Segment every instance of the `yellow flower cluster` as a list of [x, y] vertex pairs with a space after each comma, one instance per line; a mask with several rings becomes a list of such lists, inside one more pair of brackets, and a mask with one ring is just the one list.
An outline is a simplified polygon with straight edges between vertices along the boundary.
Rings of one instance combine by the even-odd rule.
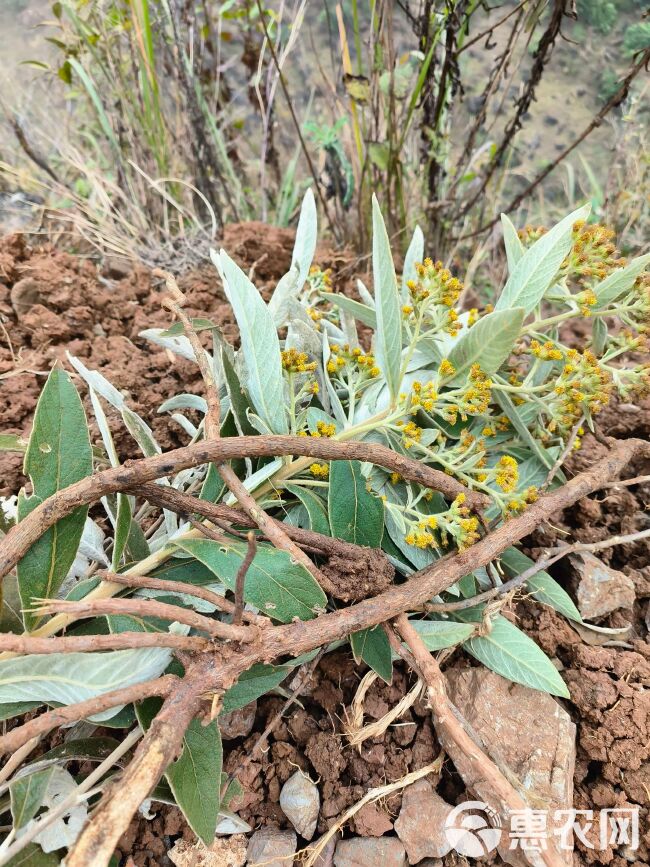
[[313, 372], [317, 366], [317, 362], [309, 362], [309, 358], [307, 354], [294, 349], [284, 349], [281, 353], [282, 368], [289, 373], [298, 373]]
[[380, 372], [379, 368], [376, 364], [375, 358], [370, 354], [364, 354], [360, 348], [355, 348], [351, 350], [347, 343], [342, 348], [335, 344], [330, 347], [332, 354], [327, 364], [327, 371], [331, 374], [341, 371], [346, 367], [354, 368], [370, 377], [374, 378], [378, 376]]
[[442, 379], [448, 379], [452, 377], [456, 372], [456, 370], [452, 363], [446, 358], [441, 361], [439, 369], [439, 374]]
[[563, 354], [561, 350], [557, 348], [553, 342], [548, 341], [541, 345], [537, 340], [531, 340], [529, 351], [532, 355], [543, 361], [559, 360], [563, 360]]
[[317, 265], [311, 265], [308, 278], [311, 285], [316, 288], [328, 291], [331, 289], [332, 285], [331, 274], [332, 276], [332, 269], [330, 268], [323, 270]]
[[316, 425], [316, 431], [312, 432], [310, 436], [318, 438], [321, 437], [329, 438], [335, 435], [336, 431], [336, 427], [334, 423], [319, 420]]
[[530, 486], [518, 497], [511, 499], [506, 505], [506, 516], [513, 516], [524, 511], [528, 505], [534, 503], [538, 498], [538, 491], [536, 486]]
[[324, 463], [312, 463], [309, 469], [312, 475], [317, 478], [321, 478], [326, 479], [329, 475], [329, 468], [328, 464]]
[[573, 227], [573, 246], [561, 269], [568, 275], [582, 281], [586, 281], [591, 279], [602, 280], [613, 270], [625, 265], [626, 261], [618, 257], [618, 253], [612, 241], [615, 235], [614, 230], [598, 224], [586, 225], [584, 221], [577, 221]]
[[414, 303], [419, 303], [429, 300], [435, 304], [443, 305], [452, 308], [458, 299], [463, 287], [461, 282], [439, 261], [433, 262], [429, 257], [422, 263], [416, 263], [415, 267], [418, 280], [407, 280], [407, 286]]
[[548, 427], [549, 432], [570, 429], [586, 411], [595, 416], [609, 401], [613, 386], [611, 374], [600, 365], [595, 355], [588, 348], [582, 352], [570, 348], [566, 354], [566, 363], [555, 385], [554, 396], [549, 405], [549, 410], [552, 417]]
[[413, 415], [421, 408], [429, 414], [433, 411], [435, 404], [438, 399], [438, 394], [432, 381], [423, 384], [418, 381], [414, 381], [412, 388], [412, 392], [410, 396], [410, 411]]
[[591, 316], [591, 308], [595, 306], [598, 302], [598, 298], [592, 289], [588, 288], [579, 293], [574, 297], [580, 306], [580, 310], [583, 316], [587, 317]]
[[402, 421], [398, 421], [396, 425], [402, 428], [403, 445], [407, 449], [411, 448], [414, 443], [420, 441], [422, 433], [422, 429], [413, 422], [406, 423]]
[[518, 466], [517, 461], [512, 457], [508, 455], [503, 455], [496, 464], [496, 471], [495, 480], [498, 486], [506, 493], [510, 493], [515, 490], [519, 477]]
[[468, 386], [458, 400], [461, 417], [465, 420], [465, 415], [479, 415], [487, 412], [491, 398], [491, 393], [492, 381], [482, 369], [478, 363], [474, 363], [470, 369]]

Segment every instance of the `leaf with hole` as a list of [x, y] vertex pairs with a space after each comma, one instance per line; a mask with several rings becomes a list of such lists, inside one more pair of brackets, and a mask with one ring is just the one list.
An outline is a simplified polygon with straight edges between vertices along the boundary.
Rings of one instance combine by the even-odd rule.
[[[245, 600], [273, 619], [282, 622], [289, 622], [293, 619], [310, 620], [325, 607], [327, 598], [313, 577], [301, 564], [293, 562], [289, 554], [266, 544], [259, 544], [253, 562], [247, 572], [244, 589]], [[245, 543], [228, 539], [217, 541], [206, 539], [185, 539], [178, 543], [179, 547], [206, 565], [231, 590], [235, 589], [237, 572], [246, 555], [247, 547]]]

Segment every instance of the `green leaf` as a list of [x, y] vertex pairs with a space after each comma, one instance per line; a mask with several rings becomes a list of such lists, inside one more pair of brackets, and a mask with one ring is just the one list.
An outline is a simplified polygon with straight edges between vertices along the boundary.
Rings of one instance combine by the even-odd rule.
[[393, 402], [397, 397], [400, 386], [401, 355], [402, 349], [402, 319], [400, 299], [388, 235], [377, 199], [373, 194], [372, 204], [373, 216], [373, 275], [376, 306], [377, 327], [375, 335], [375, 353], [378, 364], [386, 380]]
[[19, 778], [10, 784], [10, 792], [11, 810], [15, 829], [20, 829], [35, 816], [42, 803], [54, 770], [53, 766]]
[[[566, 591], [545, 571], [541, 571], [527, 581], [526, 586], [537, 600], [547, 605], [572, 620], [582, 623], [582, 618], [579, 611]], [[501, 554], [501, 561], [506, 571], [511, 577], [515, 577], [534, 565], [534, 561], [514, 547], [509, 547]]]
[[379, 625], [371, 629], [367, 629], [351, 634], [350, 642], [355, 659], [358, 663], [361, 659], [387, 683], [390, 684], [392, 680], [392, 657], [390, 644], [383, 628]]
[[454, 646], [467, 640], [474, 630], [473, 623], [462, 623], [446, 620], [426, 620], [410, 619], [410, 623], [418, 633], [429, 650], [434, 651]]
[[474, 325], [464, 332], [452, 349], [448, 357], [456, 372], [450, 384], [464, 383], [473, 364], [480, 363], [481, 369], [488, 374], [494, 374], [509, 356], [520, 332], [524, 317], [524, 310], [520, 307], [510, 309], [494, 311], [479, 319]]
[[[18, 520], [22, 520], [49, 496], [89, 475], [92, 471], [92, 454], [86, 418], [80, 398], [67, 373], [56, 366], [50, 374], [37, 403], [33, 427], [24, 462], [24, 471], [32, 480], [33, 494], [27, 498], [21, 491], [18, 502]], [[34, 598], [53, 598], [66, 576], [75, 558], [89, 507], [85, 506], [77, 509], [48, 529], [20, 561], [17, 569], [20, 594], [24, 608], [32, 607]], [[24, 619], [27, 628], [31, 628], [38, 619], [25, 612]]]
[[381, 547], [384, 525], [384, 505], [382, 500], [368, 491], [366, 481], [361, 472], [361, 465], [355, 461], [332, 461], [330, 467], [330, 479], [328, 497], [328, 510], [331, 532], [333, 536], [358, 545], [377, 548]]
[[117, 509], [111, 567], [114, 572], [118, 570], [131, 533], [132, 520], [131, 506], [127, 494], [117, 494]]
[[[256, 555], [246, 575], [244, 599], [270, 617], [281, 622], [289, 622], [295, 618], [310, 620], [325, 607], [327, 599], [317, 582], [302, 565], [293, 562], [288, 554], [269, 545], [258, 545]], [[237, 572], [246, 554], [247, 547], [245, 543], [228, 539], [219, 542], [208, 539], [185, 539], [178, 546], [206, 565], [229, 589], [234, 590]]]
[[322, 499], [315, 494], [310, 490], [297, 485], [285, 485], [285, 489], [299, 500], [306, 509], [309, 520], [309, 529], [324, 535], [330, 535], [330, 529], [326, 510]]
[[[175, 800], [193, 831], [207, 847], [213, 842], [220, 806], [220, 794], [223, 752], [219, 729], [215, 721], [204, 726], [199, 719], [193, 719], [183, 737], [183, 749], [178, 759], [166, 768], [165, 775]], [[136, 707], [137, 718], [144, 729], [148, 729], [161, 705], [160, 700], [147, 700]]]
[[[483, 636], [475, 636], [464, 642], [463, 647], [472, 655], [490, 669], [510, 680], [541, 691], [568, 698], [569, 692], [559, 673], [550, 660], [531, 638], [499, 614], [492, 622], [491, 631]], [[481, 623], [483, 606], [455, 613], [454, 618], [467, 623]]]
[[650, 263], [650, 252], [634, 259], [626, 266], [611, 273], [600, 283], [593, 288], [597, 298], [597, 308], [603, 308], [615, 301], [624, 293], [628, 291]]
[[300, 290], [307, 279], [316, 249], [317, 239], [317, 211], [313, 192], [309, 187], [303, 198], [296, 233], [292, 258], [292, 265], [296, 267], [298, 272], [298, 289]]
[[[53, 703], [67, 705], [98, 696], [110, 691], [152, 679], [160, 675], [171, 659], [171, 651], [167, 648], [147, 648], [105, 652], [51, 654], [44, 656], [21, 656], [0, 661], [0, 703], [23, 702]], [[111, 708], [93, 716], [92, 720], [98, 722], [110, 719], [119, 708]]]
[[416, 279], [417, 275], [415, 267], [416, 263], [422, 263], [424, 258], [424, 236], [422, 230], [419, 225], [416, 225], [410, 244], [405, 255], [402, 276], [402, 298], [405, 303], [410, 294], [407, 286], [407, 282]]
[[377, 315], [374, 309], [368, 306], [346, 296], [334, 293], [324, 292], [320, 292], [321, 297], [347, 312], [348, 312], [356, 319], [374, 330], [377, 328]]
[[284, 404], [284, 388], [279, 341], [273, 319], [257, 289], [225, 251], [221, 250], [217, 258], [213, 253], [213, 260], [221, 270], [226, 294], [235, 314], [240, 333], [242, 350], [247, 369], [248, 380], [245, 385], [256, 411], [274, 433], [288, 434], [288, 422]]
[[524, 246], [518, 235], [517, 231], [508, 216], [502, 213], [501, 220], [509, 273], [511, 274], [519, 261], [523, 256], [525, 252]]
[[290, 665], [275, 666], [259, 663], [254, 665], [240, 676], [236, 684], [226, 691], [223, 698], [222, 714], [226, 714], [243, 707], [275, 688], [290, 674], [294, 667]]
[[5, 702], [0, 705], [0, 722], [4, 721], [23, 714], [40, 706], [41, 702], [20, 701], [16, 702]]
[[36, 843], [29, 843], [28, 845], [8, 861], [6, 863], [6, 867], [59, 867], [61, 858], [55, 852], [49, 853], [45, 853]]
[[564, 259], [571, 249], [573, 242], [572, 230], [575, 223], [588, 217], [591, 207], [587, 204], [571, 213], [533, 244], [518, 261], [511, 273], [494, 309], [501, 310], [516, 307], [523, 307], [528, 314], [537, 306], [554, 279]]

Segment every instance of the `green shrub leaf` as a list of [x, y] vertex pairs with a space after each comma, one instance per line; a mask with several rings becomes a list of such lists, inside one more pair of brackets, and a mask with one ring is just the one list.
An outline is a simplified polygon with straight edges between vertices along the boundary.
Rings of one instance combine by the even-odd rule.
[[[18, 519], [22, 520], [38, 505], [51, 495], [92, 473], [92, 454], [86, 418], [80, 398], [67, 373], [57, 366], [50, 374], [37, 403], [33, 427], [24, 462], [24, 473], [32, 478], [33, 494], [27, 498], [21, 491], [18, 504]], [[75, 558], [83, 530], [88, 508], [80, 507], [47, 530], [20, 561], [17, 569], [20, 594], [24, 609], [32, 606], [34, 598], [53, 598], [66, 576]], [[38, 619], [25, 612], [24, 619], [27, 628], [31, 628]]]
[[628, 265], [610, 273], [601, 283], [594, 287], [594, 292], [597, 298], [597, 308], [603, 308], [615, 301], [624, 293], [629, 290], [650, 263], [650, 253], [634, 258]]
[[519, 261], [525, 253], [525, 249], [512, 222], [507, 215], [502, 213], [501, 220], [509, 274], [511, 274]]
[[328, 499], [328, 510], [330, 527], [332, 536], [363, 546], [379, 548], [382, 540], [384, 527], [384, 506], [383, 501], [368, 491], [366, 481], [361, 472], [361, 465], [355, 461], [333, 461], [330, 466], [330, 479]]
[[[216, 721], [203, 725], [199, 719], [194, 719], [184, 733], [182, 752], [178, 759], [167, 767], [165, 775], [176, 802], [194, 833], [208, 846], [213, 842], [220, 806], [220, 793], [223, 753], [220, 733]], [[161, 705], [159, 700], [151, 699], [136, 705], [136, 714], [143, 728], [147, 730]]]
[[572, 230], [576, 221], [587, 219], [591, 205], [586, 205], [571, 213], [533, 244], [519, 260], [512, 271], [495, 307], [495, 311], [517, 307], [523, 307], [528, 314], [537, 306], [554, 279], [562, 262], [571, 249], [573, 241]]
[[289, 665], [276, 666], [258, 663], [240, 675], [238, 680], [224, 695], [221, 713], [225, 714], [245, 706], [278, 686], [290, 673], [295, 666]]
[[474, 625], [470, 623], [460, 623], [448, 620], [424, 620], [412, 619], [410, 622], [430, 651], [435, 651], [445, 648], [452, 647], [467, 640], [474, 630]]
[[362, 660], [386, 682], [390, 685], [392, 678], [392, 653], [388, 638], [383, 628], [380, 625], [370, 629], [365, 629], [350, 635], [350, 641], [354, 657], [357, 662]]
[[373, 194], [372, 206], [373, 216], [373, 273], [377, 323], [375, 338], [375, 353], [378, 364], [386, 380], [393, 402], [397, 397], [400, 386], [400, 378], [402, 343], [402, 319], [400, 299], [388, 235], [377, 199]]
[[283, 434], [288, 433], [288, 421], [284, 406], [284, 386], [282, 372], [279, 340], [273, 319], [258, 290], [234, 261], [222, 250], [217, 258], [213, 253], [213, 259], [221, 270], [226, 294], [235, 314], [240, 333], [242, 350], [246, 365], [248, 378], [245, 384], [256, 411], [274, 433]]
[[[583, 622], [579, 611], [566, 591], [546, 571], [541, 571], [527, 581], [525, 586], [529, 589], [537, 600], [551, 607], [568, 618], [577, 622]], [[531, 559], [514, 547], [509, 547], [501, 554], [501, 561], [505, 569], [511, 577], [515, 577], [535, 564]]]
[[494, 311], [479, 319], [474, 325], [464, 332], [449, 354], [449, 360], [456, 370], [456, 374], [450, 384], [464, 383], [473, 363], [480, 363], [481, 369], [488, 374], [495, 373], [509, 356], [520, 332], [524, 317], [524, 310], [520, 307], [510, 309]]
[[321, 297], [335, 305], [341, 309], [349, 313], [356, 319], [374, 330], [377, 328], [377, 314], [375, 310], [368, 306], [348, 297], [334, 293], [325, 292], [321, 292]]
[[[269, 545], [259, 545], [253, 562], [247, 572], [244, 595], [245, 600], [273, 619], [282, 622], [289, 622], [296, 617], [302, 620], [312, 619], [325, 606], [327, 599], [317, 582], [303, 566], [293, 562], [288, 554]], [[247, 547], [245, 543], [228, 539], [219, 542], [209, 539], [185, 539], [178, 546], [206, 565], [229, 589], [234, 590], [237, 572], [246, 554]]]
[[42, 803], [55, 767], [49, 767], [17, 779], [11, 783], [10, 792], [11, 811], [15, 829], [21, 828], [35, 816]]
[[[101, 695], [112, 690], [143, 682], [159, 676], [171, 660], [171, 650], [167, 648], [145, 648], [96, 653], [61, 653], [38, 656], [23, 656], [0, 661], [0, 703], [19, 702], [34, 702], [68, 705]], [[109, 720], [120, 708], [114, 707], [90, 717], [95, 722]]]
[[[506, 619], [500, 615], [492, 620], [491, 630], [483, 636], [475, 636], [464, 642], [463, 647], [488, 668], [510, 680], [541, 691], [568, 698], [569, 692], [559, 673], [551, 661], [533, 640]], [[453, 618], [468, 623], [481, 623], [483, 606], [461, 612], [457, 612]]]
[[287, 491], [299, 499], [302, 504], [306, 509], [309, 520], [309, 529], [324, 535], [330, 535], [330, 529], [326, 510], [322, 499], [311, 491], [298, 485], [284, 485]]

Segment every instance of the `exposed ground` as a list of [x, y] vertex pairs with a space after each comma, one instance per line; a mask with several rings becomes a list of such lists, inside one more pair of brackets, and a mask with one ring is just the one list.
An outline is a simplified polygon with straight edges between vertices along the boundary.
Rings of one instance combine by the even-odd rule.
[[[65, 362], [65, 349], [100, 371], [129, 396], [131, 405], [149, 421], [163, 449], [183, 444], [188, 437], [172, 420], [155, 412], [160, 402], [179, 391], [201, 391], [195, 367], [154, 347], [138, 336], [143, 328], [168, 325], [168, 314], [160, 308], [160, 289], [145, 269], [110, 261], [99, 267], [92, 259], [63, 253], [50, 247], [32, 247], [28, 239], [13, 235], [0, 242], [0, 432], [28, 435], [37, 395], [54, 360]], [[646, 828], [650, 797], [650, 692], [650, 652], [647, 640], [650, 587], [649, 547], [646, 540], [602, 552], [602, 559], [633, 579], [636, 600], [632, 608], [618, 610], [599, 621], [601, 626], [631, 628], [610, 647], [596, 646], [609, 636], [577, 631], [550, 609], [523, 599], [511, 614], [559, 664], [571, 691], [571, 700], [563, 703], [578, 726], [574, 806], [585, 809], [637, 804], [642, 807], [641, 828]], [[268, 751], [249, 765], [241, 778], [245, 793], [233, 807], [253, 826], [289, 826], [279, 804], [280, 787], [299, 766], [317, 780], [322, 800], [318, 831], [322, 832], [370, 787], [393, 781], [433, 760], [439, 750], [426, 708], [420, 702], [382, 736], [365, 742], [359, 751], [348, 746], [342, 735], [345, 714], [364, 672], [343, 649], [324, 658], [291, 715], [272, 733]], [[531, 553], [567, 533], [587, 542], [647, 528], [650, 485], [608, 489], [561, 515], [527, 542]], [[290, 265], [293, 233], [252, 223], [229, 226], [222, 243], [247, 270], [253, 268], [257, 284], [269, 288]], [[147, 867], [170, 864], [166, 853], [180, 836], [192, 839], [177, 810], [165, 807], [153, 821], [138, 818], [121, 842], [122, 862]], [[188, 296], [188, 313], [211, 317], [232, 338], [236, 331], [211, 264], [182, 277], [181, 286]], [[612, 407], [601, 417], [604, 430], [613, 436], [649, 436], [650, 405]], [[400, 792], [359, 813], [346, 832], [366, 836], [390, 833], [401, 804]], [[235, 770], [284, 699], [269, 695], [259, 701], [251, 733], [226, 742], [226, 769]], [[399, 667], [390, 687], [375, 682], [364, 704], [368, 722], [383, 716], [413, 684]], [[645, 864], [650, 860], [650, 834], [629, 859], [611, 850], [591, 851], [578, 841], [576, 857], [580, 863]], [[0, 454], [0, 494], [11, 495], [23, 484], [20, 454]], [[348, 284], [352, 276], [351, 258], [321, 250], [318, 264], [334, 267], [334, 283]], [[447, 762], [437, 791], [451, 804], [465, 799], [460, 780]], [[588, 435], [568, 468], [586, 466], [597, 457], [602, 447]], [[116, 445], [123, 460], [136, 454], [131, 438], [115, 420]], [[560, 563], [553, 574], [571, 591], [574, 579], [567, 563]], [[473, 664], [457, 652], [446, 665], [463, 668]], [[630, 477], [649, 469], [630, 466]], [[530, 731], [532, 751], [536, 734]], [[450, 855], [444, 863], [457, 863]]]

